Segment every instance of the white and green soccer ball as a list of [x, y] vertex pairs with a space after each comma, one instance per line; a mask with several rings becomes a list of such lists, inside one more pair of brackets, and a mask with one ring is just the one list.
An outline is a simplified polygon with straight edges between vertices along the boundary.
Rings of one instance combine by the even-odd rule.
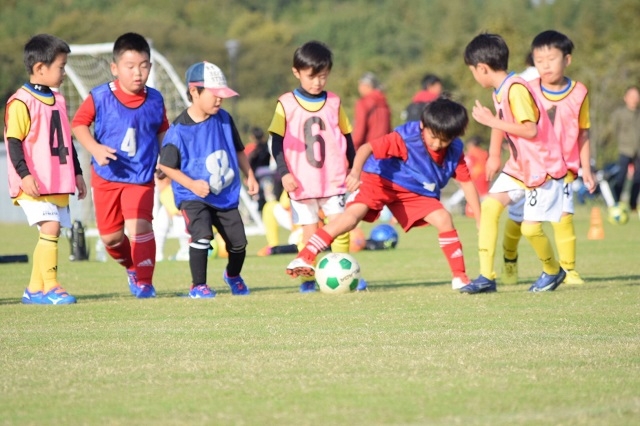
[[329, 294], [341, 294], [350, 292], [356, 290], [360, 277], [360, 267], [357, 261], [351, 255], [344, 253], [330, 253], [323, 257], [317, 264], [315, 270], [315, 279], [321, 292]]
[[608, 220], [611, 224], [618, 225], [622, 225], [626, 224], [629, 220], [629, 209], [624, 205], [617, 205], [608, 209]]

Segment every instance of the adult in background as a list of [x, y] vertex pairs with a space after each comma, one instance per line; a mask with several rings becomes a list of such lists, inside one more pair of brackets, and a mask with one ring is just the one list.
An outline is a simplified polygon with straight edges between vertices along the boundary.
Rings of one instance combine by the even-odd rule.
[[613, 185], [613, 195], [615, 203], [619, 203], [630, 164], [633, 164], [634, 168], [630, 195], [629, 200], [629, 206], [632, 211], [637, 211], [637, 204], [640, 190], [640, 89], [636, 86], [631, 86], [627, 88], [624, 97], [624, 101], [625, 105], [618, 108], [612, 113], [609, 124], [609, 128], [605, 136], [608, 141], [611, 137], [615, 140], [618, 146], [619, 160], [618, 158], [619, 170]]
[[352, 135], [354, 144], [356, 149], [366, 142], [383, 136], [391, 132], [391, 113], [385, 95], [382, 90], [380, 83], [375, 74], [368, 72], [359, 79], [358, 89], [360, 96], [355, 105], [355, 112], [354, 127]]
[[411, 104], [409, 104], [404, 112], [404, 121], [419, 121], [423, 110], [426, 104], [435, 100], [441, 96], [443, 88], [442, 83], [439, 77], [433, 74], [426, 74], [421, 81], [421, 90], [419, 91], [413, 96]]

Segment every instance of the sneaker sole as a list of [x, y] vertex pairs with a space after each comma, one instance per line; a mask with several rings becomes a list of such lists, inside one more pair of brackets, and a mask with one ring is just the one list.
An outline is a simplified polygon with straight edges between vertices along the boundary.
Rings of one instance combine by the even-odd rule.
[[299, 276], [308, 277], [312, 277], [315, 275], [315, 271], [313, 268], [309, 267], [296, 267], [298, 268], [291, 269], [287, 269], [287, 274], [294, 278], [298, 277]]

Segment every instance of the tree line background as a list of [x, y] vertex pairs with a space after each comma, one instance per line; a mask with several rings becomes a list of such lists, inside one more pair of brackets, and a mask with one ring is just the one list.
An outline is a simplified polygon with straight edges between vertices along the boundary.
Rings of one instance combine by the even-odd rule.
[[[169, 59], [180, 75], [194, 62], [205, 60], [218, 64], [240, 95], [233, 107], [240, 130], [246, 135], [251, 126], [268, 127], [278, 95], [297, 86], [290, 70], [295, 47], [311, 39], [321, 40], [330, 46], [334, 54], [334, 66], [327, 88], [339, 94], [348, 113], [352, 115], [357, 96], [357, 80], [366, 71], [375, 72], [383, 83], [393, 114], [393, 125], [401, 123], [400, 114], [418, 89], [421, 77], [428, 72], [439, 74], [452, 98], [470, 108], [476, 99], [491, 106], [491, 94], [475, 83], [462, 58], [465, 45], [477, 34], [484, 31], [501, 34], [510, 46], [510, 68], [516, 71], [524, 70], [524, 60], [533, 37], [542, 30], [553, 29], [566, 33], [576, 45], [568, 75], [586, 84], [590, 90], [593, 146], [599, 165], [616, 158], [615, 143], [602, 144], [609, 114], [621, 101], [625, 87], [640, 82], [640, 0], [358, 0], [342, 1], [308, 0], [150, 0], [145, 2], [117, 0], [0, 0], [0, 98], [3, 114], [5, 101], [28, 78], [22, 60], [22, 48], [30, 36], [40, 33], [52, 33], [72, 44], [113, 42], [123, 32], [136, 31], [151, 40], [154, 47]], [[240, 41], [236, 64], [231, 63], [224, 43], [231, 39]], [[467, 133], [488, 137], [488, 130], [472, 122]]]

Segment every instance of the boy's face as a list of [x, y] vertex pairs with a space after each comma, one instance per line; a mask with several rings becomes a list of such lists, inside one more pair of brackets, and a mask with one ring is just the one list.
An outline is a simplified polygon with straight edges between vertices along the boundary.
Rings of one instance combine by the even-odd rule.
[[450, 140], [444, 140], [440, 139], [433, 134], [433, 131], [427, 128], [424, 128], [422, 123], [420, 123], [422, 138], [424, 143], [430, 150], [434, 151], [438, 151], [444, 149], [450, 145], [452, 141]]
[[313, 74], [313, 69], [311, 68], [300, 70], [292, 67], [293, 74], [300, 82], [301, 87], [310, 94], [315, 95], [319, 95], [323, 91], [330, 73], [330, 69], [325, 69], [316, 74]]
[[571, 55], [564, 55], [560, 49], [549, 46], [543, 46], [532, 51], [532, 56], [533, 62], [540, 76], [542, 84], [546, 86], [565, 86], [565, 81], [564, 70], [571, 62]]
[[33, 68], [33, 73], [30, 77], [30, 82], [33, 84], [39, 84], [55, 88], [59, 88], [65, 78], [65, 68], [67, 61], [67, 53], [59, 53], [51, 65], [47, 65], [43, 63], [36, 63]]
[[116, 62], [111, 64], [111, 73], [119, 80], [121, 89], [129, 94], [135, 94], [143, 90], [150, 73], [151, 65], [150, 59], [147, 54], [132, 50], [129, 50], [122, 53], [116, 60]]
[[207, 116], [211, 116], [217, 114], [220, 109], [223, 99], [214, 95], [210, 90], [205, 89], [198, 93], [198, 89], [195, 87], [191, 87], [190, 92], [192, 99], [191, 111], [197, 113], [194, 115]]

